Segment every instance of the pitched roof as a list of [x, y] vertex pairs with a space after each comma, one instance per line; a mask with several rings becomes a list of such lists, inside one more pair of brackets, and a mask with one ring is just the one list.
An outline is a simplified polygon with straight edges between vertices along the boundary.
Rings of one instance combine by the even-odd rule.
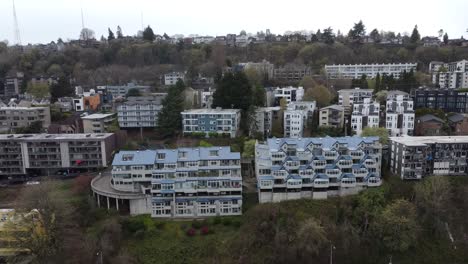
[[420, 121], [423, 122], [435, 121], [436, 122], [443, 123], [445, 122], [441, 119], [433, 115], [429, 114], [416, 118]]

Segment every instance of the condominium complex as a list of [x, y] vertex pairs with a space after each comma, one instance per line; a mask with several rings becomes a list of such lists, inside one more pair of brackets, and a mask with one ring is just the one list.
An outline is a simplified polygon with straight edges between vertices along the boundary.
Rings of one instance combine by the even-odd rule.
[[165, 97], [165, 93], [161, 95], [146, 96], [136, 97], [128, 97], [127, 100], [121, 103], [117, 107], [118, 119], [119, 127], [124, 128], [156, 127], [157, 123], [158, 115], [162, 108], [162, 101]]
[[288, 87], [283, 87], [281, 88], [279, 87], [274, 90], [274, 106], [280, 106], [280, 102], [283, 98], [285, 99], [287, 104], [291, 103], [292, 102], [302, 101], [302, 99], [304, 95], [304, 91], [303, 87], [294, 87], [290, 86]]
[[19, 94], [24, 81], [24, 74], [21, 72], [16, 72], [16, 73], [6, 76], [4, 80], [0, 80], [0, 98], [4, 98], [9, 99], [18, 95]]
[[97, 114], [86, 115], [86, 116], [81, 117], [83, 125], [83, 129], [84, 133], [103, 133], [107, 132], [109, 127], [111, 126], [115, 119], [115, 115], [114, 113], [104, 114], [97, 113]]
[[351, 127], [357, 136], [360, 136], [362, 132], [365, 127], [379, 127], [380, 104], [375, 101], [371, 101], [371, 98], [365, 98], [363, 103], [353, 104], [353, 111], [351, 117]]
[[403, 137], [390, 137], [391, 147], [391, 152], [390, 167], [392, 172], [405, 180], [417, 180], [427, 176], [436, 175], [459, 176], [468, 174], [468, 136], [427, 136], [417, 137], [405, 136]]
[[206, 148], [188, 148], [153, 150], [137, 151], [121, 151], [114, 156], [111, 187], [118, 192], [137, 193], [142, 194], [141, 198], [130, 202], [130, 213], [151, 213], [152, 217], [161, 218], [190, 218], [216, 216], [238, 215], [242, 214], [242, 181], [240, 159], [240, 152], [231, 152], [230, 147], [210, 147]]
[[275, 80], [279, 82], [288, 83], [292, 83], [292, 82], [296, 83], [301, 81], [305, 76], [310, 76], [312, 75], [312, 71], [310, 67], [303, 64], [297, 64], [291, 63], [274, 69], [273, 75]]
[[468, 60], [462, 60], [460, 61], [452, 62], [448, 63], [438, 62], [430, 62], [429, 68], [431, 75], [432, 79], [432, 83], [441, 88], [453, 89], [468, 88]]
[[181, 113], [182, 115], [183, 134], [201, 133], [205, 133], [207, 136], [211, 133], [224, 134], [229, 135], [232, 139], [236, 136], [238, 132], [240, 127], [241, 111], [238, 109], [225, 109], [218, 108], [214, 109], [197, 109], [187, 110]]
[[255, 169], [257, 180], [259, 202], [262, 203], [304, 198], [324, 199], [330, 196], [354, 194], [367, 187], [381, 186], [380, 172], [381, 166], [381, 146], [378, 137], [363, 138], [359, 137], [349, 137], [335, 138], [327, 137], [325, 138], [297, 138], [269, 139], [264, 143], [257, 142], [255, 148]]
[[397, 136], [412, 135], [415, 127], [415, 113], [413, 109], [413, 101], [407, 93], [398, 91], [389, 91], [387, 96], [386, 107], [386, 127], [390, 135], [394, 137]]
[[255, 123], [251, 123], [251, 129], [253, 132], [262, 133], [260, 134], [265, 137], [271, 136], [273, 127], [273, 123], [277, 120], [279, 120], [280, 116], [279, 118], [280, 107], [265, 107], [261, 108], [257, 108], [255, 112]]
[[351, 109], [352, 105], [355, 104], [359, 104], [363, 103], [365, 98], [372, 98], [373, 94], [373, 90], [371, 89], [365, 89], [355, 88], [353, 89], [343, 89], [338, 91], [338, 104], [346, 108], [344, 109]]
[[379, 72], [380, 76], [385, 75], [389, 76], [393, 75], [394, 78], [398, 79], [403, 71], [410, 72], [411, 70], [415, 72], [417, 67], [417, 63], [398, 63], [394, 64], [371, 64], [337, 65], [325, 65], [325, 71], [329, 79], [358, 79], [362, 77], [362, 75], [366, 75], [368, 79], [376, 77]]
[[97, 88], [104, 89], [104, 87], [107, 91], [107, 93], [111, 94], [113, 98], [124, 97], [126, 97], [129, 91], [133, 89], [134, 89], [138, 90], [141, 95], [146, 94], [151, 92], [151, 87], [149, 86], [140, 85], [133, 83], [129, 83], [125, 85], [109, 85]]
[[25, 175], [31, 172], [42, 173], [60, 169], [75, 168], [92, 169], [106, 167], [111, 159], [111, 155], [115, 147], [115, 141], [114, 134], [106, 133], [108, 134], [4, 134], [0, 135], [0, 177], [8, 177]]
[[344, 114], [344, 107], [339, 105], [331, 105], [320, 109], [319, 114], [319, 126], [322, 127], [329, 127], [340, 128], [344, 126], [345, 117]]
[[416, 109], [421, 108], [440, 109], [446, 112], [452, 112], [463, 113], [467, 112], [468, 92], [451, 89], [436, 89], [420, 88], [412, 91], [412, 96], [414, 100], [414, 108]]
[[0, 132], [5, 133], [13, 132], [19, 128], [24, 128], [29, 126], [35, 122], [41, 122], [43, 129], [47, 129], [51, 122], [50, 111], [50, 107], [13, 107], [5, 106], [0, 108]]
[[175, 85], [179, 79], [183, 81], [184, 81], [185, 77], [185, 73], [181, 72], [172, 72], [164, 75], [164, 84], [167, 85]]

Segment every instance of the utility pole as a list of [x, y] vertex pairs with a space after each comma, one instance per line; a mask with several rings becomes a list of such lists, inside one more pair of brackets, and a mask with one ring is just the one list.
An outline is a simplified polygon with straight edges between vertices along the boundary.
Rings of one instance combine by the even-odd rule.
[[333, 250], [336, 249], [334, 245], [332, 243], [330, 246], [330, 264], [333, 264]]

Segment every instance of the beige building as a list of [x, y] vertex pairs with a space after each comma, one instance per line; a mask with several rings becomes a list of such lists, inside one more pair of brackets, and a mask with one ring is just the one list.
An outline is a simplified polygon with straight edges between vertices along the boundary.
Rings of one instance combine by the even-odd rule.
[[83, 129], [84, 133], [105, 133], [109, 127], [115, 119], [115, 113], [112, 113], [108, 114], [92, 114], [81, 118], [83, 122]]
[[319, 126], [327, 126], [339, 128], [337, 127], [343, 127], [344, 121], [344, 107], [337, 105], [330, 105], [332, 106], [325, 107], [320, 109], [319, 118]]
[[43, 129], [47, 129], [51, 122], [50, 113], [50, 107], [17, 107], [5, 106], [0, 108], [0, 132], [13, 132], [17, 129], [27, 127], [39, 120], [42, 124]]

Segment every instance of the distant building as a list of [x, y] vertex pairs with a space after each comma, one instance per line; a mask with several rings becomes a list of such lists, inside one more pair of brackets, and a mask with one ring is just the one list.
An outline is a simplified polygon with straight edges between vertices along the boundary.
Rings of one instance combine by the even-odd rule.
[[139, 97], [128, 97], [127, 100], [117, 105], [117, 109], [119, 126], [122, 128], [135, 128], [156, 127], [159, 113], [162, 108], [162, 101], [165, 97], [165, 93], [160, 95], [156, 95]]
[[100, 109], [101, 103], [101, 98], [100, 94], [96, 93], [92, 88], [89, 92], [84, 92], [78, 95], [78, 98], [74, 98], [73, 101], [74, 109], [76, 112], [89, 111], [96, 111]]
[[380, 105], [377, 101], [372, 102], [370, 98], [366, 98], [362, 103], [357, 103], [353, 104], [353, 111], [351, 117], [351, 129], [355, 132], [357, 136], [360, 136], [364, 128], [369, 127], [379, 127]]
[[111, 158], [112, 153], [115, 147], [115, 138], [114, 134], [105, 134], [0, 134], [0, 177], [17, 177], [26, 175], [30, 173], [37, 173], [40, 175], [46, 175], [50, 172], [54, 173], [55, 170], [66, 169], [96, 169], [106, 167]]
[[48, 134], [74, 134], [83, 133], [83, 123], [79, 113], [74, 113], [62, 121], [56, 122], [51, 123], [48, 128], [47, 131]]
[[348, 113], [351, 109], [353, 104], [362, 104], [366, 98], [372, 98], [373, 96], [373, 90], [371, 89], [365, 89], [356, 88], [352, 89], [343, 89], [338, 91], [338, 105], [342, 105]]
[[164, 84], [167, 85], [175, 85], [180, 78], [183, 82], [185, 79], [185, 73], [181, 72], [172, 72], [164, 75]]
[[261, 61], [263, 62], [252, 62], [242, 63], [241, 66], [242, 64], [244, 70], [254, 69], [262, 79], [271, 79], [273, 78], [274, 70], [274, 65], [266, 60]]
[[21, 128], [25, 128], [29, 126], [35, 122], [41, 122], [43, 129], [47, 129], [51, 122], [50, 109], [49, 107], [18, 107], [0, 106], [0, 132], [7, 133], [13, 132], [17, 129]]
[[195, 109], [187, 110], [181, 113], [183, 121], [182, 120], [183, 132], [184, 134], [201, 133], [199, 132], [205, 133], [208, 137], [209, 133], [225, 134], [227, 134], [232, 138], [236, 137], [240, 127], [241, 111], [238, 109], [224, 109], [219, 108], [215, 109]]
[[103, 133], [107, 132], [109, 127], [115, 119], [115, 114], [113, 113], [107, 114], [103, 114], [98, 113], [94, 114], [88, 115], [81, 117], [83, 123], [83, 127], [84, 133]]
[[450, 112], [463, 113], [467, 112], [468, 92], [451, 89], [436, 89], [420, 88], [412, 91], [412, 95], [414, 100], [414, 108], [417, 109], [421, 108], [440, 109], [446, 112]]
[[422, 42], [424, 47], [439, 47], [441, 45], [441, 41], [440, 38], [436, 37], [434, 37], [426, 36], [421, 39], [421, 43]]
[[255, 132], [262, 133], [260, 134], [264, 137], [268, 137], [272, 135], [273, 123], [280, 118], [279, 115], [280, 107], [264, 107], [262, 108], [257, 108], [255, 112], [255, 124], [252, 124], [252, 130]]
[[287, 104], [291, 103], [292, 102], [302, 101], [304, 95], [304, 91], [303, 87], [294, 87], [291, 86], [287, 87], [277, 87], [274, 91], [274, 106], [280, 106], [280, 103], [281, 99], [285, 98]]
[[336, 105], [332, 105], [320, 109], [319, 112], [319, 126], [322, 127], [329, 127], [340, 128], [344, 127], [345, 116], [344, 115], [344, 107], [342, 106]]
[[24, 74], [21, 72], [16, 72], [16, 73], [9, 75], [6, 76], [4, 80], [0, 85], [0, 98], [9, 98], [17, 96], [20, 92], [24, 79]]
[[468, 114], [463, 113], [463, 114], [458, 113], [448, 117], [448, 121], [451, 129], [451, 132], [455, 135], [468, 135]]
[[325, 71], [329, 79], [358, 79], [362, 77], [362, 75], [366, 75], [368, 79], [372, 79], [376, 77], [379, 72], [380, 76], [385, 75], [389, 76], [393, 75], [394, 78], [399, 79], [402, 72], [417, 71], [417, 63], [398, 63], [396, 64], [371, 64], [337, 65], [325, 65]]
[[297, 64], [291, 63], [274, 69], [274, 80], [281, 82], [288, 83], [295, 83], [299, 82], [306, 76], [311, 76], [312, 74], [312, 70], [308, 66], [301, 64]]
[[304, 112], [299, 110], [285, 110], [284, 113], [283, 128], [284, 126], [284, 137], [293, 138], [298, 138], [303, 137], [303, 132], [305, 124], [304, 123]]
[[365, 188], [378, 186], [382, 183], [380, 173], [382, 156], [381, 151], [382, 147], [377, 137], [362, 138], [358, 137], [351, 137], [335, 138], [327, 137], [325, 138], [297, 138], [269, 139], [264, 143], [257, 142], [255, 148], [255, 169], [260, 203], [273, 202], [304, 198], [324, 199], [331, 196], [354, 194]]
[[417, 136], [433, 136], [444, 135], [443, 127], [444, 127], [445, 122], [441, 119], [433, 115], [427, 114], [428, 115], [421, 116], [416, 118], [414, 135]]
[[129, 83], [125, 85], [109, 85], [101, 87], [98, 87], [98, 89], [103, 89], [103, 88], [107, 89], [107, 93], [111, 94], [113, 98], [124, 97], [126, 97], [129, 91], [133, 89], [137, 90], [143, 95], [151, 92], [151, 88], [150, 86], [138, 85], [134, 83]]
[[455, 89], [468, 88], [468, 60], [463, 60], [459, 61], [447, 63], [439, 62], [430, 62], [429, 68], [431, 75], [432, 79], [432, 83], [441, 88], [451, 89]]
[[413, 101], [410, 97], [408, 93], [403, 92], [399, 91], [389, 91], [387, 96], [386, 107], [386, 127], [392, 137], [398, 136], [409, 135], [413, 135], [414, 129], [415, 117], [415, 113], [413, 109]]
[[418, 180], [427, 176], [466, 176], [468, 172], [468, 136], [453, 136], [415, 137], [406, 136], [402, 137], [390, 137], [391, 147], [391, 153], [390, 168], [393, 173], [399, 176], [404, 180]]

